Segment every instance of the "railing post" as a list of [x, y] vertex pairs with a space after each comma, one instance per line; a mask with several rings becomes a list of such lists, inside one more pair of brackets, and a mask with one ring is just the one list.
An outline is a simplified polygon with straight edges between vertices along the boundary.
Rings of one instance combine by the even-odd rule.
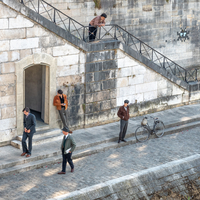
[[84, 26], [83, 33], [83, 41], [85, 41], [85, 28]]
[[187, 82], [187, 70], [185, 70], [185, 82]]
[[198, 81], [197, 76], [197, 69], [195, 69], [196, 73], [196, 81]]
[[163, 59], [163, 67], [165, 70], [165, 56]]
[[141, 40], [140, 42], [140, 46], [139, 53], [141, 53]]
[[70, 17], [69, 19], [69, 28], [68, 29], [70, 33]]
[[56, 23], [55, 17], [56, 13], [55, 8], [54, 11], [53, 22]]
[[21, 3], [24, 4], [23, 0], [21, 0]]
[[117, 40], [116, 33], [116, 24], [115, 27], [114, 39]]
[[153, 52], [154, 50], [152, 48], [152, 62], [153, 60]]
[[41, 0], [38, 0], [38, 13], [39, 13], [40, 1]]

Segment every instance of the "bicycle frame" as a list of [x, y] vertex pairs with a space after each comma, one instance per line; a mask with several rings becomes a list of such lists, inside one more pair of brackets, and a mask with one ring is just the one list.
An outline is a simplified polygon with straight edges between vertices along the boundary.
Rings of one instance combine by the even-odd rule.
[[147, 128], [147, 129], [151, 135], [154, 133], [155, 133], [155, 127], [157, 123], [158, 119], [156, 118], [155, 120], [154, 118], [150, 116], [152, 118], [153, 118], [154, 121], [153, 128], [152, 130], [150, 126], [147, 122], [147, 125], [143, 126], [146, 128]]

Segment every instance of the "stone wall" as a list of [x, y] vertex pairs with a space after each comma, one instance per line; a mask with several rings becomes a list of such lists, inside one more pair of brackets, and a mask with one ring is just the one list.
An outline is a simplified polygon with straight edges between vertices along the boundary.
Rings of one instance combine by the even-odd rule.
[[[93, 0], [89, 0], [85, 1], [81, 0], [48, 0], [48, 2], [79, 22], [87, 26], [92, 19], [97, 15], [99, 15], [104, 12], [109, 16], [106, 20], [107, 24], [117, 24], [129, 31], [135, 36], [139, 38], [180, 65], [186, 68], [194, 66], [199, 66], [200, 59], [199, 58], [199, 32], [200, 24], [199, 19], [200, 13], [199, 9], [200, 5], [199, 1], [195, 0], [187, 0], [183, 1], [173, 0], [133, 0], [99, 0], [101, 3], [101, 9], [95, 8], [95, 4]], [[177, 34], [180, 30], [180, 28], [186, 28], [190, 31], [189, 36], [190, 39], [185, 42], [177, 41], [178, 36]]]
[[[193, 186], [195, 185], [197, 189], [200, 189], [200, 183], [199, 179], [200, 175], [200, 154], [195, 155], [180, 160], [174, 161], [152, 168], [145, 170], [140, 171], [136, 173], [129, 175], [103, 183], [82, 189], [59, 197], [53, 198], [50, 200], [66, 200], [79, 199], [102, 200], [109, 200], [113, 199], [120, 200], [128, 200], [132, 199], [137, 200], [149, 200], [155, 197], [155, 193], [159, 193], [159, 198], [155, 198], [158, 199], [165, 198], [168, 194], [173, 193], [180, 195], [181, 199], [185, 199], [191, 198], [189, 189], [190, 188], [186, 186], [191, 186], [191, 181]], [[198, 196], [197, 190], [196, 195]]]
[[[70, 103], [68, 110], [69, 123], [75, 127], [81, 126], [83, 122], [83, 112], [82, 107], [84, 91], [84, 73], [85, 69], [84, 65], [85, 61], [85, 53], [65, 40], [34, 22], [0, 2], [0, 20], [1, 24], [0, 31], [0, 142], [12, 140], [17, 134], [20, 135], [23, 133], [16, 133], [16, 90], [22, 88], [23, 90], [23, 81], [18, 85], [16, 85], [16, 63], [31, 55], [38, 54], [48, 54], [56, 59], [56, 79], [54, 80], [56, 87], [54, 93], [49, 95], [53, 96], [56, 95], [56, 90], [60, 88], [68, 95], [68, 99]], [[34, 59], [33, 63], [26, 67], [34, 66]], [[20, 111], [20, 115], [23, 115], [22, 111]], [[48, 102], [52, 105], [53, 102]], [[21, 98], [23, 102], [23, 96]], [[56, 119], [59, 119], [58, 115]]]
[[116, 50], [111, 50], [109, 51], [91, 52], [87, 53], [86, 68], [86, 80], [85, 78], [86, 86], [86, 91], [85, 118], [86, 116], [85, 123], [88, 124], [100, 124], [103, 122], [107, 122], [115, 120], [117, 118], [116, 111], [117, 113], [116, 106], [116, 86], [117, 80], [116, 71], [117, 67], [116, 58]]

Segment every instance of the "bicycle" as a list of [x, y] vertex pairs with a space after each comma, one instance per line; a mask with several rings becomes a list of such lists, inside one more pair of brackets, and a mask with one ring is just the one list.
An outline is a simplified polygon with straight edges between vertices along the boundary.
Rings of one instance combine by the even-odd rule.
[[138, 127], [135, 132], [135, 136], [137, 141], [140, 142], [144, 142], [148, 140], [149, 136], [154, 134], [159, 138], [163, 136], [165, 132], [164, 133], [165, 128], [164, 123], [160, 120], [157, 119], [159, 118], [155, 118], [151, 117], [150, 115], [150, 118], [153, 118], [154, 122], [153, 127], [153, 129], [151, 129], [148, 123], [147, 118], [148, 117], [144, 117], [141, 123], [141, 126]]

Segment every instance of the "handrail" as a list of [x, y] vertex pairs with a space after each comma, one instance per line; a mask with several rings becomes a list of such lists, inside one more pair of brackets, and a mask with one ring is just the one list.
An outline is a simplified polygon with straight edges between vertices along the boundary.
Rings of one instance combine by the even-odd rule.
[[[109, 24], [111, 25], [106, 25], [102, 27], [98, 28], [98, 33], [96, 37], [96, 40], [110, 39], [119, 40], [123, 43], [144, 56], [156, 64], [160, 67], [165, 69], [168, 72], [172, 74], [186, 82], [197, 81], [197, 69], [191, 72], [191, 71], [185, 69], [170, 59], [165, 56], [142, 41], [121, 27], [115, 24]], [[26, 6], [53, 22], [57, 25], [69, 32], [81, 40], [85, 42], [89, 42], [89, 36], [92, 34], [89, 29], [89, 26], [85, 26], [75, 20], [45, 1], [46, 0], [19, 0], [22, 4]]]

